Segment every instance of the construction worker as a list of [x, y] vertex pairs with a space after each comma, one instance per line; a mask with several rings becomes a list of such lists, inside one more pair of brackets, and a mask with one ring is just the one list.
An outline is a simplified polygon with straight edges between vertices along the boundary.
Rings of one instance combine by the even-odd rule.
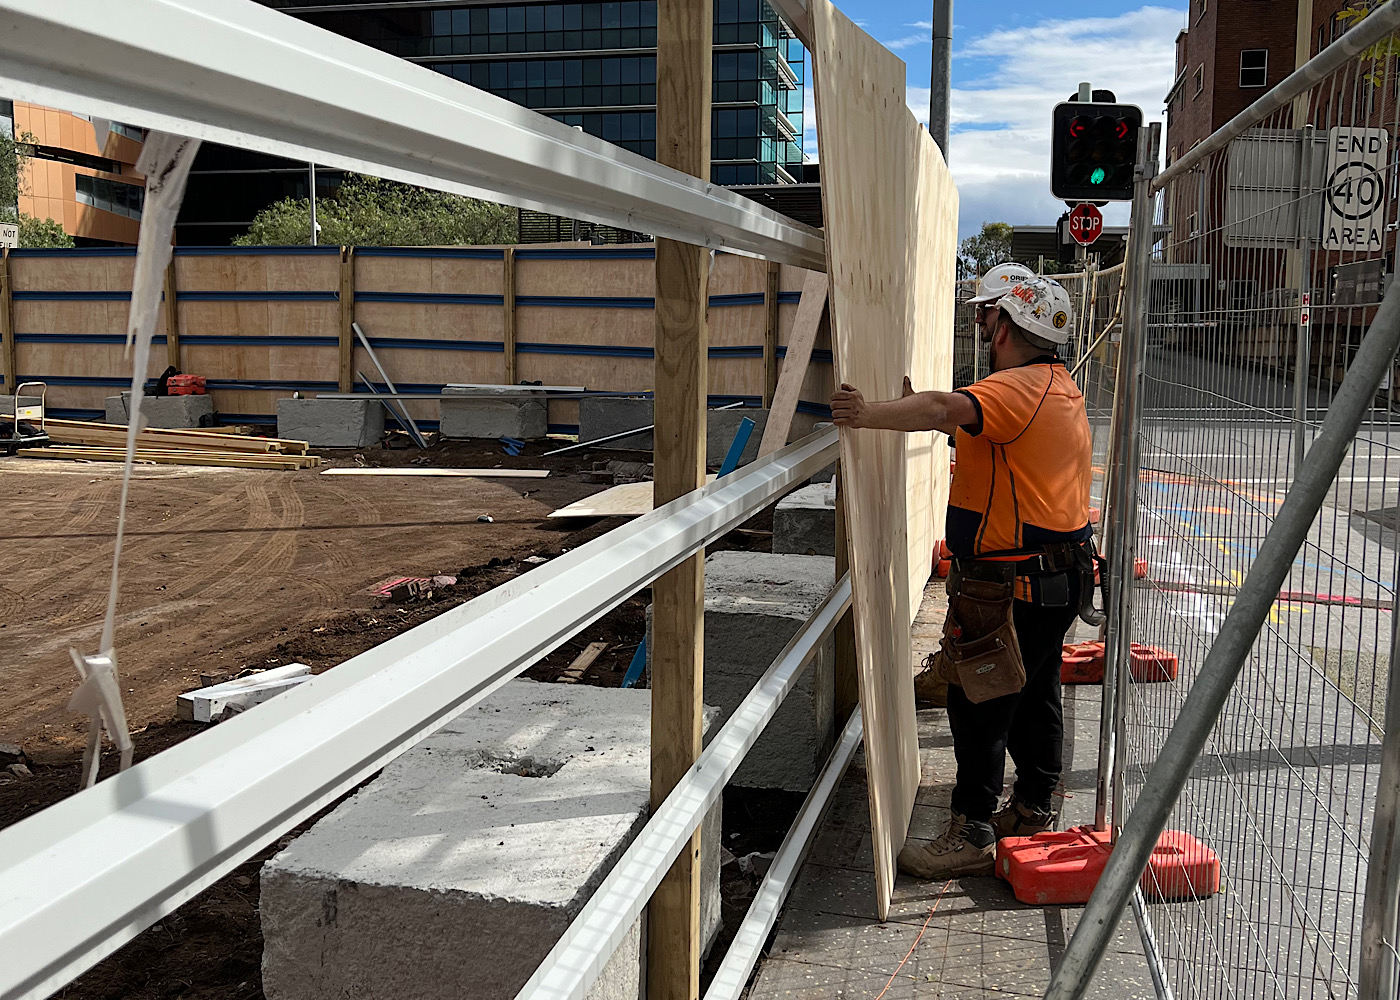
[[[1060, 678], [1062, 643], [1077, 614], [1093, 621], [1093, 542], [1089, 518], [1091, 438], [1083, 396], [1056, 353], [1074, 326], [1070, 297], [1058, 283], [1041, 277], [1011, 275], [1010, 286], [994, 287], [1008, 276], [989, 272], [977, 299], [977, 320], [989, 353], [991, 375], [958, 392], [912, 392], [907, 378], [902, 399], [873, 402], [845, 383], [832, 397], [833, 420], [840, 427], [919, 431], [937, 430], [955, 435], [957, 462], [951, 485], [946, 532], [954, 563], [948, 579], [949, 611], [942, 647], [925, 670], [941, 673], [949, 683], [947, 707], [957, 766], [949, 830], [932, 843], [906, 845], [898, 860], [902, 871], [926, 879], [993, 873], [996, 840], [1005, 836], [1026, 836], [1052, 828], [1058, 819], [1054, 800], [1062, 770], [1063, 719]], [[1016, 780], [1010, 800], [999, 809], [1007, 750], [1016, 766]]]

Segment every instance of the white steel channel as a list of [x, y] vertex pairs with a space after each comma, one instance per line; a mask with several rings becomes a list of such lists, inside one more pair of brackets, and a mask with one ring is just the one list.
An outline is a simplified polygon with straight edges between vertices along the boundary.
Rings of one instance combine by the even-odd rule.
[[830, 802], [863, 738], [862, 711], [857, 707], [852, 714], [817, 783], [810, 792], [776, 855], [703, 1000], [739, 1000], [781, 911], [795, 876], [806, 857], [813, 838]]
[[838, 434], [834, 428], [813, 435], [638, 519], [266, 702], [0, 832], [0, 998], [43, 997], [54, 991], [478, 701], [659, 576], [834, 460]]
[[852, 597], [850, 577], [846, 574], [785, 647], [681, 781], [674, 788], [518, 994], [515, 1000], [582, 1000], [642, 912], [660, 882], [713, 805], [795, 683], [815, 651], [850, 606]]
[[7, 97], [107, 117], [160, 130], [336, 167], [816, 269], [826, 269], [822, 234], [719, 186], [697, 179], [416, 64], [246, 0], [0, 0], [0, 89]]

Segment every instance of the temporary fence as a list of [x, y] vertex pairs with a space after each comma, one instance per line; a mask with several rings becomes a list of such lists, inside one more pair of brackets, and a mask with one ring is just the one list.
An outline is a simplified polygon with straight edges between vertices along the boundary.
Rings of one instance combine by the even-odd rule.
[[[1400, 518], [1400, 443], [1393, 411], [1394, 356], [1400, 337], [1400, 295], [1390, 289], [1400, 217], [1400, 69], [1395, 58], [1400, 9], [1378, 8], [1247, 111], [1189, 153], [1171, 147], [1166, 170], [1157, 175], [1155, 134], [1144, 130], [1129, 255], [1113, 454], [1125, 471], [1107, 540], [1118, 592], [1108, 626], [1107, 694], [1117, 725], [1106, 736], [1113, 823], [1121, 829], [1111, 860], [1047, 996], [1080, 997], [1120, 915], [1134, 905], [1160, 996], [1394, 999], [1397, 992], [1395, 814], [1400, 711], [1391, 706]], [[1196, 836], [1220, 858], [1220, 891], [1198, 878], [1182, 902], [1152, 872], [1138, 880], [1164, 826]]]

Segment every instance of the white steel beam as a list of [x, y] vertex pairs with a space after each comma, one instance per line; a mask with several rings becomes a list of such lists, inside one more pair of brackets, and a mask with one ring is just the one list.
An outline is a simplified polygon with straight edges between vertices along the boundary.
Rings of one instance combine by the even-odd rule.
[[788, 643], [684, 777], [679, 781], [519, 993], [515, 1000], [583, 1000], [696, 830], [796, 682], [818, 647], [852, 603], [851, 578], [846, 574]]
[[834, 428], [807, 438], [552, 561], [456, 609], [341, 664], [288, 692], [4, 830], [0, 830], [0, 996], [10, 1000], [48, 995], [383, 766], [624, 601], [628, 596], [830, 463], [836, 456], [837, 434]]
[[840, 784], [863, 738], [863, 718], [858, 706], [852, 713], [817, 782], [809, 793], [773, 861], [724, 957], [721, 965], [704, 996], [704, 1000], [740, 1000], [778, 918], [796, 875], [806, 858], [813, 839], [837, 788]]
[[246, 0], [0, 0], [0, 89], [7, 97], [84, 112], [171, 132], [685, 241], [822, 270], [826, 269], [822, 234], [722, 187], [681, 173], [444, 75]]

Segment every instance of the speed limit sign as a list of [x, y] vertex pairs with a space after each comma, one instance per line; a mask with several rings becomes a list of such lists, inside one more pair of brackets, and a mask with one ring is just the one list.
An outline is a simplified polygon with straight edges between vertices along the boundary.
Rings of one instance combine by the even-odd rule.
[[1323, 217], [1322, 245], [1324, 250], [1344, 250], [1383, 253], [1387, 180], [1388, 132], [1382, 128], [1338, 128], [1329, 130]]

